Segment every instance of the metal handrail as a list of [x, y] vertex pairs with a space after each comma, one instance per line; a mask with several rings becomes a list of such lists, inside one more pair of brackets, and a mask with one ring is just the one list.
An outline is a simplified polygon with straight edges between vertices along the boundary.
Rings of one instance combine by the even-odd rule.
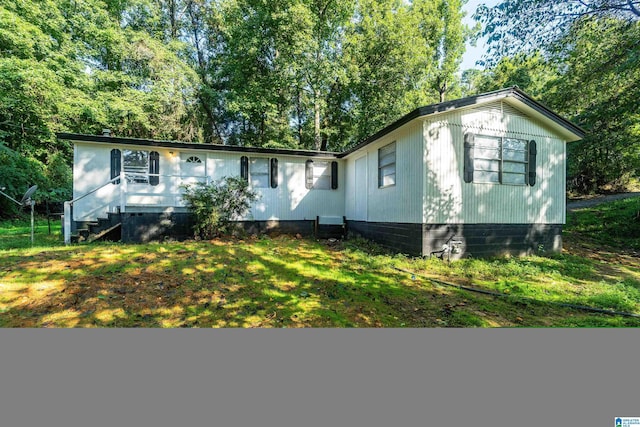
[[[86, 193], [70, 201], [64, 202], [64, 242], [68, 245], [71, 241], [71, 224], [72, 220], [71, 215], [71, 207], [77, 202], [107, 186], [119, 180], [121, 195], [121, 207], [120, 205], [121, 212], [124, 212], [125, 204], [126, 204], [124, 199], [127, 188], [126, 177], [123, 171], [120, 175], [93, 189]], [[150, 174], [150, 176], [155, 176], [169, 178], [204, 178], [208, 184], [210, 180], [210, 176], [193, 176], [171, 175]]]
[[95, 193], [101, 189], [124, 178], [124, 176], [118, 176], [82, 195], [70, 201], [64, 201], [64, 228], [63, 232], [64, 236], [64, 243], [67, 245], [71, 243], [71, 207], [77, 202], [81, 200], [90, 195]]
[[80, 200], [96, 192], [110, 184], [114, 183], [122, 178], [124, 178], [120, 176], [117, 176], [109, 181], [82, 195], [70, 201], [64, 203], [68, 203], [71, 205]]

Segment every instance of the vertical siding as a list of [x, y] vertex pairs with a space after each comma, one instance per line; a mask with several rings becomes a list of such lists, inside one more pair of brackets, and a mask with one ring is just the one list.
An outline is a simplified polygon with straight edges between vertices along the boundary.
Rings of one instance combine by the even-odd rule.
[[[424, 222], [433, 224], [454, 223], [489, 223], [520, 224], [524, 223], [561, 224], [565, 222], [565, 190], [566, 144], [552, 132], [520, 113], [515, 113], [499, 103], [479, 108], [452, 112], [425, 123], [425, 201]], [[535, 140], [537, 144], [537, 181], [534, 187], [478, 183], [464, 183], [462, 178], [464, 165], [463, 136], [467, 132]]]
[[345, 217], [358, 221], [366, 221], [368, 213], [367, 199], [369, 186], [367, 168], [368, 170], [368, 155], [366, 151], [363, 153], [359, 153], [345, 163], [346, 167], [345, 204]]
[[[158, 185], [138, 184], [127, 183], [126, 206], [130, 209], [142, 209], [146, 212], [163, 211], [169, 208], [184, 208], [184, 203], [181, 197], [181, 185], [199, 180], [215, 180], [228, 176], [238, 176], [240, 172], [240, 158], [246, 154], [201, 151], [180, 153], [177, 149], [127, 146], [118, 146], [114, 144], [84, 144], [80, 142], [75, 144], [74, 155], [74, 199], [100, 186], [110, 179], [110, 153], [113, 148], [152, 151], [157, 151], [160, 155], [160, 177]], [[344, 161], [338, 160], [338, 190], [305, 189], [305, 162], [307, 158], [301, 157], [274, 155], [270, 156], [258, 154], [252, 157], [278, 158], [278, 188], [257, 188], [260, 198], [254, 205], [245, 220], [303, 220], [314, 219], [318, 216], [343, 216], [345, 208], [345, 185], [346, 181]], [[94, 220], [109, 211], [114, 211], [120, 204], [120, 185], [109, 185], [96, 193], [76, 203], [74, 207], [74, 220]], [[198, 168], [198, 174], [204, 171], [203, 177], [192, 177], [194, 168], [185, 164], [188, 154], [198, 155], [205, 163], [204, 168]]]
[[363, 156], [359, 154], [350, 158], [345, 161], [345, 209], [345, 216], [349, 219], [353, 219], [356, 214], [356, 199], [355, 195], [356, 189], [356, 172], [355, 161]]
[[[275, 156], [278, 160], [278, 188], [260, 188], [256, 189], [261, 198], [253, 205], [250, 216], [245, 219], [258, 220], [311, 220], [319, 216], [343, 216], [345, 208], [345, 170], [343, 161], [338, 161], [338, 186], [337, 190], [305, 189], [305, 163], [308, 158], [285, 156]], [[240, 156], [237, 156], [237, 162], [226, 161], [225, 165], [231, 164], [235, 168], [235, 175], [239, 175], [240, 167]], [[226, 170], [226, 165], [221, 168]]]
[[[419, 161], [423, 156], [423, 143], [422, 122], [418, 121], [412, 125], [389, 134], [377, 141], [350, 155], [347, 161], [347, 167], [349, 179], [348, 191], [346, 196], [347, 204], [346, 215], [348, 220], [356, 220], [355, 191], [355, 184], [357, 180], [355, 173], [355, 162], [366, 153], [367, 157], [367, 179], [366, 215], [368, 222], [422, 223], [423, 194], [422, 190], [423, 162]], [[394, 141], [396, 142], [396, 185], [384, 188], [378, 188], [378, 149]]]
[[[73, 199], [79, 197], [101, 186], [110, 180], [110, 154], [112, 147], [76, 143], [74, 147], [73, 188]], [[73, 208], [73, 220], [91, 220], [104, 215], [110, 208], [110, 204], [119, 204], [119, 193], [117, 185], [108, 185], [91, 196], [78, 201]], [[95, 203], [96, 198], [100, 203]]]

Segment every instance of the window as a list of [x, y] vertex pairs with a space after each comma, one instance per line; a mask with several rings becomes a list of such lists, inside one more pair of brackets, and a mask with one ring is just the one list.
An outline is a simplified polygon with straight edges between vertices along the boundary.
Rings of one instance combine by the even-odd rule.
[[536, 142], [522, 139], [481, 135], [465, 134], [464, 151], [465, 160], [464, 169], [464, 182], [493, 183], [513, 185], [535, 185]]
[[181, 162], [180, 167], [180, 176], [184, 184], [199, 182], [206, 182], [205, 175], [206, 177], [206, 158], [192, 153], [181, 152], [180, 155]]
[[378, 149], [378, 184], [379, 188], [393, 186], [396, 184], [396, 143], [394, 142]]
[[527, 167], [528, 159], [527, 140], [503, 138], [502, 143], [502, 174], [501, 183], [506, 184], [523, 185], [527, 185]]
[[159, 155], [156, 151], [151, 152], [136, 150], [122, 150], [122, 163], [126, 179], [128, 183], [135, 183], [157, 185], [159, 181]]
[[195, 156], [190, 156], [186, 159], [186, 163], [197, 164], [201, 164], [202, 162], [202, 161], [199, 157]]
[[249, 167], [250, 183], [251, 187], [256, 188], [265, 188], [269, 187], [269, 158], [250, 158]]
[[144, 151], [123, 150], [123, 160], [125, 176], [128, 183], [148, 183], [149, 181], [148, 173], [149, 163], [149, 152]]
[[331, 162], [327, 161], [319, 161], [307, 160], [305, 165], [306, 167], [306, 178], [305, 187], [308, 189], [321, 189], [325, 190], [338, 188], [338, 166], [336, 161]]

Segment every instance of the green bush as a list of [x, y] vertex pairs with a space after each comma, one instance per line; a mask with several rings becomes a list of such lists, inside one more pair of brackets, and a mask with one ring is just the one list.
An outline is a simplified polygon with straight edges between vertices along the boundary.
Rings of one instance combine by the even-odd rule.
[[[41, 189], [46, 185], [45, 166], [37, 160], [32, 158], [23, 156], [14, 151], [7, 148], [0, 144], [0, 188], [5, 188], [4, 192], [15, 199], [20, 200], [23, 195], [28, 188], [33, 185], [38, 185]], [[20, 206], [0, 195], [0, 218], [9, 218], [18, 215], [20, 211]], [[36, 193], [34, 199], [39, 202], [41, 194]]]
[[194, 231], [197, 236], [208, 239], [232, 233], [232, 221], [239, 219], [247, 213], [252, 202], [258, 199], [258, 194], [250, 189], [246, 180], [239, 177], [224, 177], [212, 183], [198, 183], [194, 185], [186, 185], [182, 186], [184, 193], [183, 197], [189, 209], [195, 216], [195, 224]]
[[[61, 153], [57, 152], [50, 154], [46, 165], [33, 157], [23, 155], [0, 144], [0, 188], [5, 187], [4, 192], [19, 201], [27, 189], [33, 185], [38, 185], [38, 189], [33, 198], [38, 205], [44, 202], [60, 202], [72, 199], [72, 171]], [[4, 197], [0, 195], [0, 218], [11, 218], [20, 215], [21, 209], [18, 205]]]

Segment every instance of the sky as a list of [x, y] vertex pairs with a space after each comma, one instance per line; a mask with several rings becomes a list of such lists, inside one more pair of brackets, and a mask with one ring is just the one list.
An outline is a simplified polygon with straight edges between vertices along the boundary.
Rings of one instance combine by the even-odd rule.
[[[475, 65], [475, 62], [480, 59], [486, 50], [486, 38], [482, 38], [477, 41], [477, 46], [474, 47], [467, 43], [466, 49], [460, 69], [465, 70], [471, 68], [482, 68]], [[500, 0], [469, 0], [463, 9], [467, 14], [463, 21], [465, 23], [472, 28], [476, 23], [472, 17], [478, 5], [483, 4], [490, 6], [495, 6]]]

